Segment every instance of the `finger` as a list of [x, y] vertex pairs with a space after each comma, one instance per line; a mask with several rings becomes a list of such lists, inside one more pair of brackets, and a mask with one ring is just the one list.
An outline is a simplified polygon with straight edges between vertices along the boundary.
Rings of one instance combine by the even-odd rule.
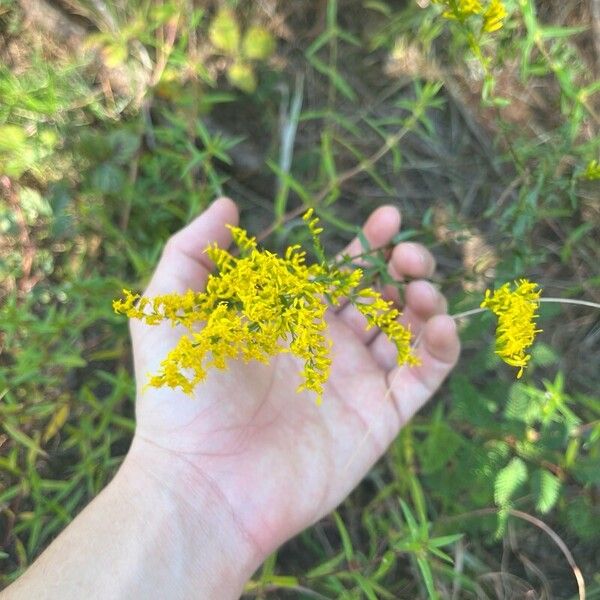
[[[401, 243], [394, 247], [389, 263], [388, 270], [391, 277], [397, 281], [403, 281], [408, 277], [415, 279], [424, 279], [431, 278], [435, 271], [435, 260], [432, 254], [421, 244], [409, 242]], [[387, 285], [384, 290], [384, 296], [389, 299], [399, 304], [400, 300], [398, 289], [391, 285]]]
[[403, 426], [429, 399], [438, 388], [457, 362], [460, 351], [460, 345], [455, 322], [449, 315], [436, 315], [429, 320], [424, 327], [420, 345], [417, 349], [417, 353], [422, 363], [418, 366], [405, 366], [397, 367], [388, 373], [388, 382], [391, 392], [390, 401], [397, 415], [399, 428]]
[[[405, 306], [402, 315], [399, 320], [404, 326], [409, 327], [415, 340], [420, 334], [423, 327], [433, 315], [444, 314], [447, 309], [447, 303], [443, 295], [429, 282], [420, 280], [412, 282], [406, 287], [405, 296]], [[387, 371], [393, 369], [397, 362], [397, 351], [396, 347], [383, 332], [379, 332], [370, 345], [372, 356], [380, 367]]]
[[[363, 234], [369, 245], [369, 250], [375, 250], [386, 246], [399, 231], [401, 218], [398, 210], [392, 206], [384, 206], [375, 210], [370, 216], [363, 227]], [[373, 328], [367, 331], [367, 319], [352, 306], [343, 301], [338, 313], [339, 318], [366, 344], [377, 334], [377, 330]], [[352, 257], [360, 254], [365, 251], [359, 238], [357, 236], [346, 248], [342, 254]], [[354, 264], [368, 264], [367, 260], [359, 258], [353, 261]]]
[[227, 248], [231, 241], [231, 234], [226, 224], [236, 225], [238, 221], [238, 211], [236, 205], [231, 199], [223, 197], [217, 199], [200, 215], [188, 225], [170, 238], [165, 246], [161, 258], [145, 294], [151, 296], [173, 292], [183, 293], [189, 289], [202, 290], [210, 272], [213, 268], [213, 264], [204, 252], [208, 245], [215, 243], [221, 247]]
[[415, 278], [428, 278], [432, 276], [435, 270], [435, 259], [429, 250], [421, 244], [409, 242], [397, 244], [393, 250], [390, 265], [398, 275], [409, 276]]

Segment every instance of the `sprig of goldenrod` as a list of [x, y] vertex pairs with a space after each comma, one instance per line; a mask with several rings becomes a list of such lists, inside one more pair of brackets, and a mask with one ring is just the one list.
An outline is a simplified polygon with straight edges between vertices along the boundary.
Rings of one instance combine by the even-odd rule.
[[513, 290], [508, 282], [493, 292], [486, 290], [484, 299], [480, 306], [493, 312], [498, 318], [498, 323], [496, 331], [496, 353], [508, 364], [519, 368], [517, 378], [521, 377], [531, 357], [526, 351], [533, 343], [536, 334], [542, 331], [536, 328], [535, 318], [539, 317], [536, 313], [539, 307], [541, 291], [538, 284], [525, 279], [521, 279], [515, 282]]
[[379, 327], [398, 348], [398, 364], [419, 364], [410, 344], [411, 333], [397, 320], [401, 313], [372, 288], [362, 288], [363, 273], [361, 269], [353, 270], [325, 262], [319, 221], [310, 209], [304, 217], [321, 263], [306, 264], [306, 254], [298, 244], [288, 247], [283, 257], [258, 247], [256, 240], [239, 227], [230, 227], [233, 240], [241, 253], [237, 257], [213, 244], [205, 250], [218, 269], [208, 279], [205, 291], [163, 295], [150, 299], [123, 290], [124, 297], [113, 302], [114, 311], [154, 326], [165, 320], [174, 325], [184, 326], [188, 331], [162, 361], [160, 372], [150, 377], [149, 385], [156, 387], [169, 386], [191, 394], [197, 384], [204, 380], [210, 368], [225, 369], [230, 359], [255, 360], [265, 363], [276, 354], [289, 352], [303, 361], [302, 381], [297, 391], [312, 390], [320, 403], [323, 393], [323, 386], [331, 371], [330, 343], [326, 335], [325, 313], [329, 304], [338, 305], [342, 298], [348, 298], [366, 318], [369, 325]]

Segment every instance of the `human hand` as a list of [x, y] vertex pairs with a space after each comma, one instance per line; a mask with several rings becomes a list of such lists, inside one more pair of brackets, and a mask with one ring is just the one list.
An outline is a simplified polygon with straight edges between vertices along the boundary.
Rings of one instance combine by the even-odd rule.
[[[152, 328], [134, 319], [131, 323], [136, 378], [138, 383], [137, 428], [131, 454], [137, 464], [160, 479], [190, 512], [195, 509], [189, 499], [198, 494], [211, 497], [222, 509], [220, 517], [238, 531], [250, 556], [243, 557], [252, 569], [279, 545], [335, 508], [355, 487], [396, 436], [402, 425], [431, 397], [458, 359], [459, 347], [454, 321], [446, 315], [446, 301], [429, 282], [418, 280], [433, 275], [434, 259], [422, 245], [402, 242], [392, 250], [388, 271], [396, 280], [408, 276], [418, 279], [407, 286], [403, 320], [421, 340], [416, 352], [421, 359], [420, 367], [395, 367], [395, 348], [383, 334], [365, 328], [365, 318], [350, 305], [327, 312], [328, 334], [333, 343], [332, 352], [333, 363], [321, 406], [316, 406], [311, 392], [295, 393], [300, 380], [301, 363], [288, 353], [275, 356], [268, 365], [231, 360], [226, 371], [212, 370], [191, 397], [171, 388], [142, 388], [149, 373], [158, 372], [162, 360], [184, 332], [165, 323]], [[212, 266], [203, 250], [212, 242], [227, 248], [231, 237], [225, 225], [238, 223], [237, 207], [231, 200], [222, 198], [213, 203], [202, 215], [170, 239], [144, 296], [203, 289]], [[394, 207], [382, 207], [373, 213], [364, 226], [364, 234], [372, 248], [387, 246], [400, 228], [400, 215]], [[358, 238], [345, 250], [351, 257], [362, 252]]]

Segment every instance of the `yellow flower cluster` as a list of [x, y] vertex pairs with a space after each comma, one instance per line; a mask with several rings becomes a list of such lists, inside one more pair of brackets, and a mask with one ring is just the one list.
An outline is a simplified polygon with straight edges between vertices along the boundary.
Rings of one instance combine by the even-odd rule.
[[517, 378], [521, 377], [531, 357], [525, 352], [533, 343], [536, 334], [542, 331], [535, 328], [536, 311], [539, 307], [541, 290], [537, 284], [522, 278], [515, 283], [515, 289], [511, 291], [511, 285], [507, 283], [494, 292], [486, 291], [481, 307], [489, 309], [499, 318], [496, 333], [496, 353], [508, 364], [519, 368]]
[[[188, 328], [188, 334], [184, 335], [161, 363], [161, 371], [150, 378], [149, 385], [179, 387], [188, 394], [205, 378], [209, 368], [226, 369], [228, 359], [256, 360], [266, 363], [270, 357], [288, 351], [303, 361], [302, 382], [298, 390], [312, 390], [320, 403], [330, 368], [330, 342], [325, 336], [326, 325], [324, 317], [328, 304], [338, 305], [341, 298], [348, 297], [367, 318], [370, 325], [380, 327], [397, 346], [399, 364], [417, 364], [410, 345], [410, 331], [397, 322], [399, 311], [372, 289], [358, 290], [363, 274], [361, 270], [342, 269], [324, 262], [308, 265], [305, 261], [306, 254], [299, 245], [289, 246], [283, 257], [258, 248], [256, 241], [241, 228], [231, 227], [233, 240], [240, 251], [239, 258], [215, 245], [205, 249], [218, 271], [210, 275], [204, 292], [189, 291], [184, 294], [168, 294], [149, 299], [124, 290], [124, 298], [113, 302], [114, 311], [154, 326], [164, 320]], [[303, 217], [312, 235], [318, 255], [323, 252], [319, 236], [322, 231], [311, 210]], [[359, 302], [359, 298], [371, 300], [370, 304]]]
[[396, 345], [398, 356], [398, 364], [407, 364], [411, 366], [418, 365], [420, 361], [412, 352], [410, 344], [411, 338], [411, 332], [397, 321], [401, 315], [400, 311], [393, 307], [393, 303], [384, 299], [380, 293], [370, 288], [365, 288], [358, 292], [358, 297], [370, 300], [368, 303], [358, 302], [354, 303], [355, 307], [365, 316], [368, 322], [368, 330], [372, 327], [377, 327]]
[[491, 0], [485, 7], [480, 0], [434, 0], [434, 3], [444, 6], [445, 8], [442, 16], [448, 19], [456, 20], [463, 22], [472, 16], [480, 16], [482, 19], [482, 31], [489, 32], [493, 32], [498, 30], [503, 26], [503, 22], [507, 14], [505, 6], [501, 0]]

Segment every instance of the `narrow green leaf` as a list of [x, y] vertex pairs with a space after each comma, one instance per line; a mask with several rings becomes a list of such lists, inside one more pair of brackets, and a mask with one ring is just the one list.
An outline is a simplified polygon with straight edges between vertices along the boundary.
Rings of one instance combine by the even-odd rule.
[[349, 562], [354, 558], [354, 552], [350, 536], [338, 512], [336, 510], [333, 514], [334, 519], [340, 535], [345, 556], [346, 560]]
[[460, 533], [454, 534], [432, 538], [428, 541], [429, 546], [436, 547], [442, 547], [454, 543], [464, 537], [464, 533]]
[[2, 424], [4, 429], [13, 440], [20, 444], [24, 446], [35, 453], [38, 453], [45, 457], [49, 455], [40, 447], [38, 443], [28, 436], [8, 423], [6, 422]]
[[427, 590], [430, 600], [437, 600], [439, 597], [436, 591], [432, 572], [428, 561], [424, 558], [417, 558], [417, 563]]

